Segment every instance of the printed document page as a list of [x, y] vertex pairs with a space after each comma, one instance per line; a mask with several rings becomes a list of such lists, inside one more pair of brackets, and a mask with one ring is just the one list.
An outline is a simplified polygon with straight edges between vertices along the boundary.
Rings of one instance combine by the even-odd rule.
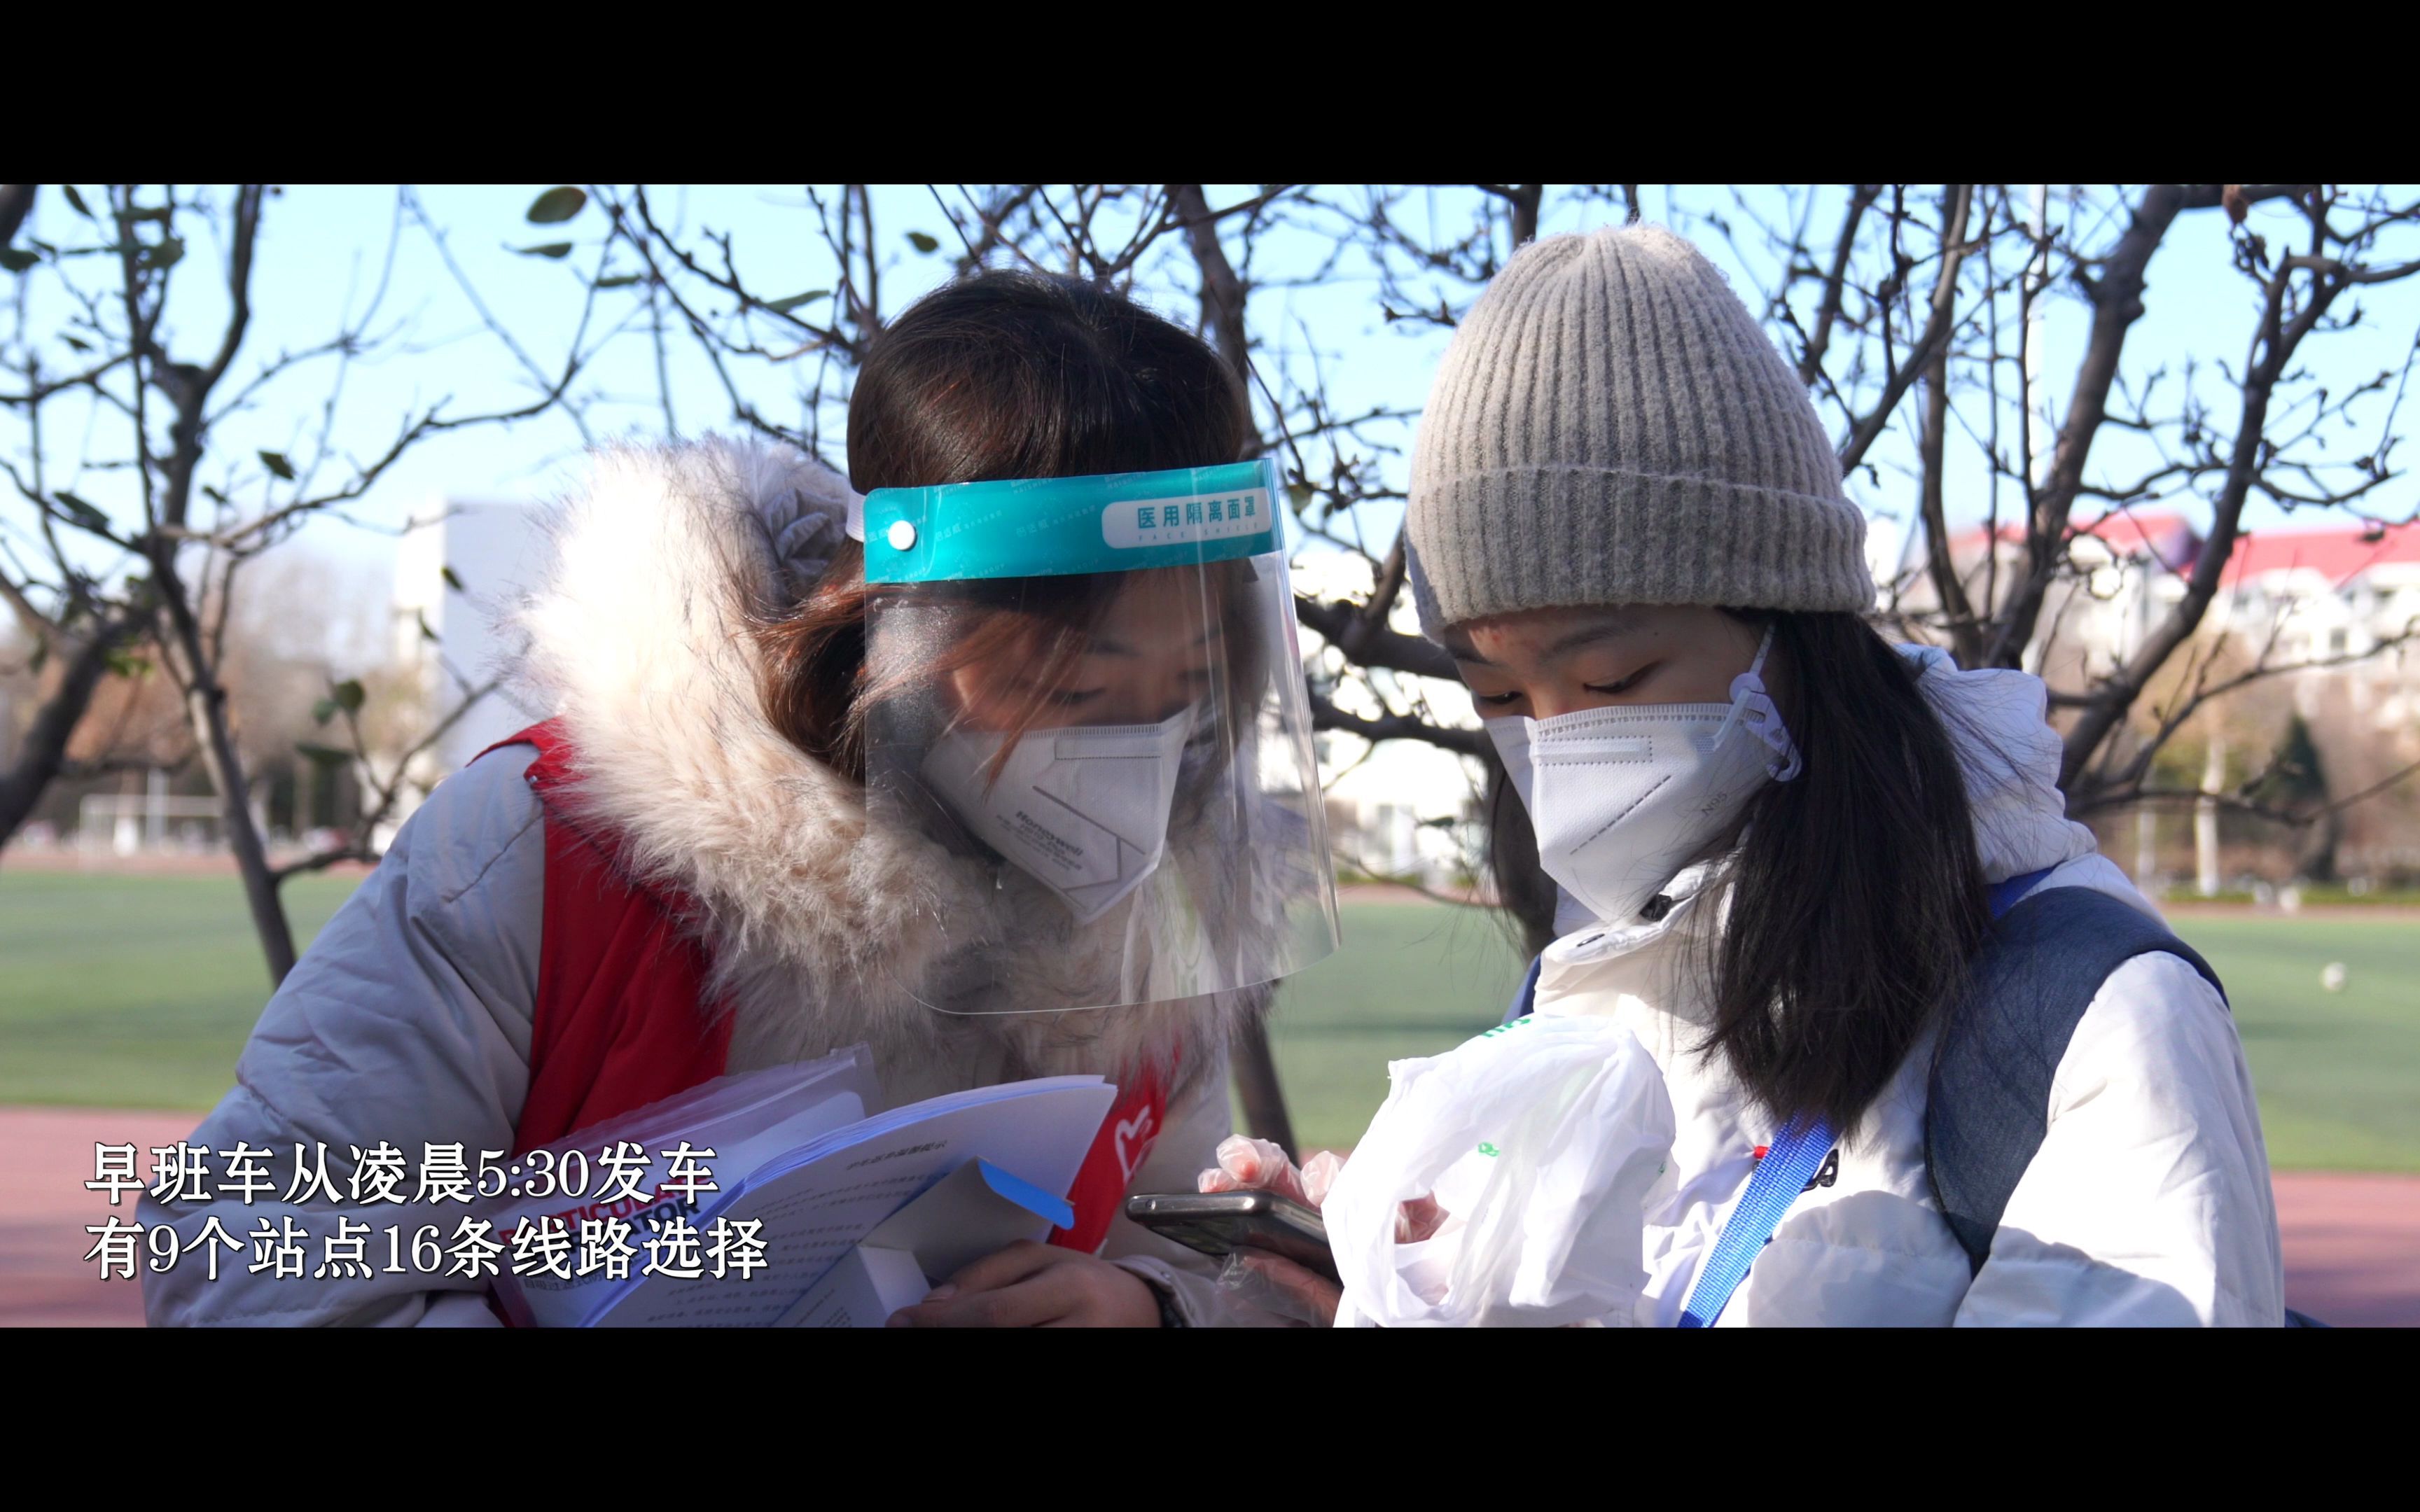
[[753, 1174], [729, 1180], [695, 1221], [703, 1232], [717, 1217], [761, 1220], [766, 1266], [748, 1279], [654, 1275], [613, 1284], [587, 1318], [592, 1326], [770, 1326], [870, 1230], [926, 1187], [977, 1156], [1047, 1190], [1063, 1193], [1072, 1183], [1117, 1090], [1096, 1077], [1060, 1077], [978, 1088], [911, 1105], [831, 1133]]

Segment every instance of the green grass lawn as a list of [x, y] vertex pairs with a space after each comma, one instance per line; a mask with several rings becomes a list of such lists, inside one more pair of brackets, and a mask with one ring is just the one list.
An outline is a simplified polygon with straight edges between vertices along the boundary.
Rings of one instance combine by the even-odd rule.
[[[0, 1103], [207, 1109], [231, 1083], [233, 1061], [268, 993], [265, 976], [234, 879], [129, 877], [0, 871]], [[2227, 981], [2261, 1101], [2273, 1162], [2279, 1168], [2420, 1170], [2420, 922], [2195, 917], [2178, 926]], [[1386, 1093], [1388, 1060], [1437, 1053], [1497, 1021], [1522, 968], [1505, 934], [1485, 913], [1419, 903], [1357, 903], [1344, 908], [1344, 949], [1286, 984], [1271, 1031], [1298, 1139], [1311, 1147], [1352, 1144]], [[299, 941], [307, 941], [349, 893], [349, 881], [313, 877], [287, 888]], [[2323, 992], [2319, 973], [2331, 961], [2348, 967], [2344, 992]]]
[[1387, 1095], [1388, 1060], [1435, 1055], [1498, 1023], [1526, 968], [1509, 934], [1490, 912], [1419, 902], [1350, 903], [1342, 908], [1343, 944], [1335, 954], [1284, 982], [1269, 1031], [1296, 1139], [1303, 1148], [1350, 1147]]
[[[2405, 918], [2315, 920], [2250, 916], [2180, 918], [2174, 924], [2226, 982], [2259, 1097], [2273, 1165], [2276, 1168], [2420, 1171], [2420, 922]], [[1482, 914], [1422, 903], [1364, 903], [1345, 908], [1343, 949], [1286, 984], [1272, 1036], [1298, 1140], [1307, 1147], [1351, 1145], [1385, 1097], [1387, 1059], [1435, 1053], [1497, 1022], [1523, 969], [1502, 933]], [[2320, 970], [2333, 961], [2347, 966], [2345, 990], [2332, 994], [2321, 988]]]
[[[232, 1085], [234, 1060], [270, 993], [268, 976], [237, 878], [146, 877], [0, 871], [0, 1103], [207, 1109]], [[356, 885], [349, 879], [308, 877], [290, 882], [284, 891], [298, 946], [305, 945]]]
[[[2201, 917], [2174, 919], [2176, 930], [2206, 958], [2226, 983], [2253, 1073], [2273, 1165], [2280, 1168], [2420, 1171], [2420, 921]], [[2348, 978], [2341, 993], [2325, 992], [2319, 975], [2329, 963], [2343, 963]]]

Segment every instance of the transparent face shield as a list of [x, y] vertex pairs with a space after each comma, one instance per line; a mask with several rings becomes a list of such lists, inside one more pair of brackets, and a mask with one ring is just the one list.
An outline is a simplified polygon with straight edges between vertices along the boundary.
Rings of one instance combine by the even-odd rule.
[[1258, 462], [1170, 471], [876, 490], [862, 501], [868, 594], [864, 722], [869, 818], [921, 832], [991, 878], [990, 905], [976, 918], [941, 919], [957, 935], [934, 978], [905, 985], [935, 1010], [962, 1013], [1032, 1012], [1166, 1001], [1270, 982], [1326, 956], [1338, 941], [1335, 898], [1279, 518], [1275, 466]]

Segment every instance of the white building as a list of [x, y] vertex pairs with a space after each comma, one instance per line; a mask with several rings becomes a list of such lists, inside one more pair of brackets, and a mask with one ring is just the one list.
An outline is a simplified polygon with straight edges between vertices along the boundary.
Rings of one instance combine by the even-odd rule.
[[[2257, 531], [2239, 537], [2196, 634], [2205, 639], [2230, 637], [2241, 658], [2307, 671], [2288, 672], [2305, 715], [2322, 688], [2339, 684], [2382, 735], [2420, 736], [2420, 648], [2397, 642], [2420, 628], [2420, 525], [2356, 525]], [[2025, 663], [2059, 688], [2080, 688], [2130, 655], [2183, 596], [2205, 544], [2188, 519], [2168, 513], [2113, 514], [2080, 529], [2071, 545], [2071, 559], [2085, 573], [2080, 584], [2049, 599]], [[1976, 531], [1952, 543], [1970, 593], [1979, 603], [1983, 580], [1983, 534]], [[2003, 593], [2024, 568], [2022, 527], [2002, 532], [1998, 568]]]
[[[2195, 665], [2215, 666], [2222, 680], [2258, 666], [2270, 669], [2307, 721], [2327, 714], [2338, 739], [2359, 744], [2335, 750], [2369, 779], [2420, 759], [2420, 525], [2354, 524], [2257, 531], [2237, 540], [2191, 646], [2168, 663], [2180, 674]], [[2070, 548], [2082, 579], [2054, 588], [2024, 662], [2060, 690], [2081, 690], [2130, 657], [2183, 597], [2207, 545], [2187, 517], [2168, 513], [2114, 514], [2080, 527]], [[2218, 804], [2204, 800], [2195, 815], [2195, 886], [2207, 895], [2223, 885]], [[1971, 599], [1983, 603], [1987, 558], [1979, 530], [1952, 543]], [[2159, 881], [2155, 811], [2147, 806], [2137, 813], [2135, 871], [2147, 887]], [[2362, 867], [2411, 865], [2420, 855], [2405, 838], [2381, 830], [2363, 850]], [[2024, 568], [2022, 526], [2005, 529], [1997, 544], [1999, 597]], [[2206, 744], [2201, 790], [2216, 794], [2226, 779], [2226, 741], [2219, 728]], [[1919, 579], [1915, 595], [1929, 603], [1929, 584]]]
[[[519, 503], [440, 501], [434, 522], [405, 533], [396, 552], [393, 617], [396, 663], [419, 678], [428, 721], [442, 719], [496, 679], [513, 650], [498, 634], [498, 621], [543, 565], [543, 541], [535, 506]], [[427, 790], [493, 743], [545, 717], [545, 711], [521, 706], [504, 687], [482, 695], [415, 764], [411, 793], [391, 824], [397, 826]], [[379, 839], [381, 847], [392, 839], [392, 827]]]

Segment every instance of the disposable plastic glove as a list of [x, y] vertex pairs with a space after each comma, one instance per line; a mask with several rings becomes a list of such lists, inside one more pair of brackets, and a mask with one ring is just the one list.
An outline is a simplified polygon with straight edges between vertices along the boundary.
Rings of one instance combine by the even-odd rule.
[[[1236, 1134], [1223, 1140], [1215, 1152], [1218, 1166], [1200, 1172], [1197, 1188], [1205, 1194], [1245, 1190], [1265, 1190], [1320, 1209], [1347, 1157], [1331, 1150], [1319, 1151], [1298, 1169], [1280, 1147], [1270, 1141]], [[1417, 1242], [1433, 1236], [1447, 1216], [1433, 1198], [1423, 1196], [1401, 1204], [1396, 1227], [1399, 1242]]]

